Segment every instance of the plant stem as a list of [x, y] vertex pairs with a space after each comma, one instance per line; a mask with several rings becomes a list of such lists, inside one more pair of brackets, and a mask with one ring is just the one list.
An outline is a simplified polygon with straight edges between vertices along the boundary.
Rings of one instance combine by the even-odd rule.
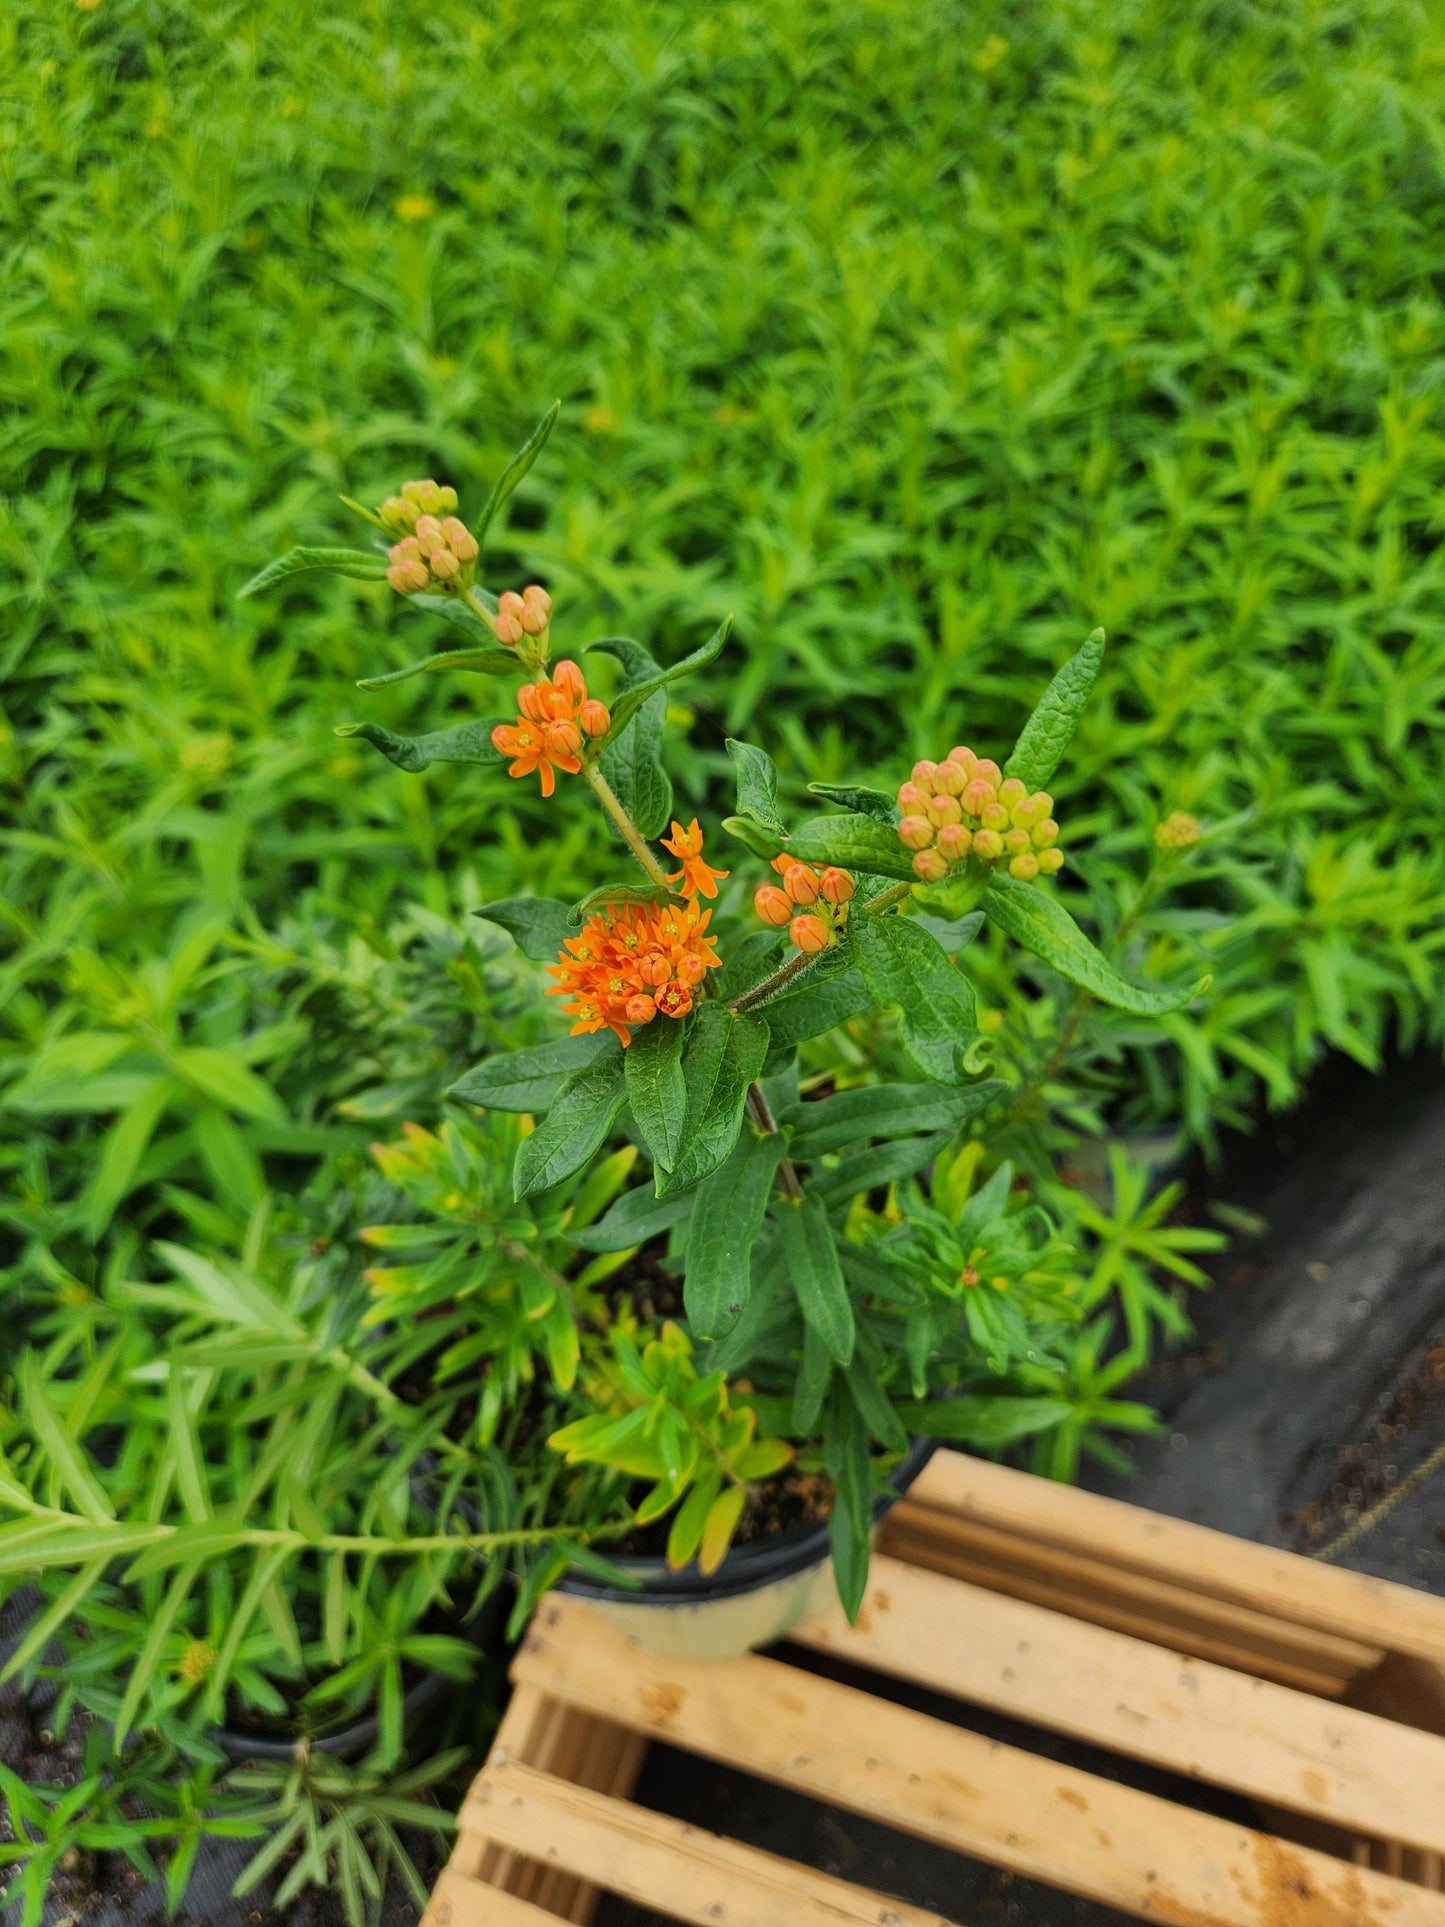
[[[730, 1003], [729, 1008], [735, 1013], [752, 1009], [775, 994], [815, 965], [827, 950], [811, 954], [800, 952], [770, 976], [740, 995]], [[878, 915], [903, 899], [913, 887], [908, 882], [900, 882], [890, 886], [860, 906], [860, 913]]]
[[650, 880], [666, 890], [671, 890], [669, 880], [657, 858], [639, 832], [619, 799], [596, 763], [584, 761], [582, 767], [583, 777]]
[[[778, 1125], [759, 1083], [753, 1082], [749, 1087], [746, 1101], [749, 1114], [759, 1131], [765, 1135], [778, 1135]], [[784, 1156], [778, 1165], [778, 1180], [784, 1195], [794, 1204], [800, 1203], [804, 1195], [802, 1184], [791, 1160]]]

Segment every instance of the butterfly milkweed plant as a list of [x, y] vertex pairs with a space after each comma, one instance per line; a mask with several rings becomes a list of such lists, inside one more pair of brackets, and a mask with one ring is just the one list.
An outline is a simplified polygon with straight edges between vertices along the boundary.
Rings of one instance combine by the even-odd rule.
[[[1106, 961], [1065, 907], [1071, 838], [1050, 789], [1098, 674], [1106, 641], [1097, 629], [1051, 680], [1011, 746], [971, 737], [967, 719], [884, 789], [814, 782], [807, 811], [791, 808], [764, 748], [728, 739], [737, 797], [717, 836], [675, 803], [665, 750], [671, 687], [704, 674], [728, 646], [731, 621], [670, 667], [634, 638], [575, 639], [543, 586], [495, 591], [482, 581], [487, 526], [548, 439], [554, 406], [469, 524], [453, 487], [415, 480], [365, 515], [383, 538], [376, 550], [294, 550], [254, 578], [250, 595], [308, 567], [386, 581], [413, 611], [450, 625], [456, 645], [360, 687], [451, 672], [474, 676], [501, 712], [415, 736], [363, 721], [342, 725], [408, 773], [453, 763], [535, 790], [561, 835], [582, 816], [609, 852], [610, 879], [574, 903], [528, 894], [481, 908], [534, 964], [551, 1040], [483, 1059], [453, 1087], [447, 1119], [375, 1152], [416, 1218], [362, 1233], [390, 1260], [369, 1270], [373, 1323], [423, 1322], [437, 1373], [474, 1376], [479, 1437], [544, 1441], [561, 1500], [626, 1526], [616, 1545], [713, 1573], [736, 1540], [827, 1515], [840, 1597], [851, 1616], [863, 1598], [875, 1496], [914, 1439], [940, 1438], [995, 1450], [1029, 1438], [1067, 1438], [1066, 1461], [1096, 1421], [1147, 1424], [1138, 1407], [1108, 1398], [1107, 1315], [1034, 1180], [991, 1151], [987, 1117], [1008, 1110], [962, 955], [992, 925], [1010, 960], [1025, 951], [1089, 997], [1145, 1020], [1180, 1010], [1207, 987], [1139, 988]], [[850, 1040], [843, 1056], [818, 1049], [830, 1033]], [[593, 1559], [573, 1540], [557, 1560]]]

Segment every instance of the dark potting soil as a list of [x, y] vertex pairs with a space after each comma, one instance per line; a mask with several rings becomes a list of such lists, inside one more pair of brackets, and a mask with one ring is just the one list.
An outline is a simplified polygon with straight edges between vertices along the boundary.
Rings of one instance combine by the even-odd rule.
[[[1345, 1063], [1325, 1065], [1307, 1105], [1230, 1147], [1219, 1177], [1196, 1176], [1186, 1218], [1222, 1202], [1260, 1217], [1265, 1227], [1221, 1255], [1212, 1292], [1190, 1295], [1198, 1336], [1177, 1348], [1130, 1389], [1163, 1412], [1167, 1432], [1132, 1448], [1132, 1477], [1089, 1468], [1083, 1481], [1094, 1489], [1267, 1543], [1316, 1554], [1353, 1532], [1333, 1555], [1338, 1563], [1445, 1594], [1445, 1465], [1388, 1502], [1445, 1442], [1445, 1077], [1438, 1062], [1419, 1058], [1373, 1078]], [[659, 1745], [651, 1750], [636, 1797], [660, 1810], [980, 1927], [1121, 1927], [1126, 1917]], [[1248, 1823], [1245, 1803], [899, 1684], [892, 1698], [982, 1733]], [[227, 1890], [248, 1849], [225, 1843], [203, 1851], [181, 1927], [256, 1927], [273, 1917], [268, 1888], [235, 1903]], [[75, 1912], [86, 1927], [160, 1927], [159, 1896], [125, 1891], [118, 1868], [85, 1869], [81, 1905], [57, 1893], [47, 1927]], [[608, 1896], [597, 1913], [598, 1927], [649, 1927], [658, 1918]], [[16, 1701], [0, 1701], [0, 1745], [14, 1743]], [[386, 1927], [416, 1919], [404, 1896], [389, 1895]], [[298, 1918], [328, 1927], [341, 1916], [326, 1899]], [[788, 1660], [849, 1677], [817, 1657], [785, 1651]], [[30, 1755], [45, 1779], [49, 1756]]]

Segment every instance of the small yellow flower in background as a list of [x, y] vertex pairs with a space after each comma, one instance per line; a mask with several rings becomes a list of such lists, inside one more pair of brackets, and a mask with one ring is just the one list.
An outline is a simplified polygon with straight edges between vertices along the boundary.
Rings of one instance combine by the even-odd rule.
[[998, 35], [992, 35], [972, 56], [972, 66], [981, 73], [989, 72], [1005, 58], [1009, 50], [1008, 43]]
[[208, 1677], [216, 1662], [217, 1651], [208, 1641], [190, 1640], [184, 1648], [176, 1668], [178, 1677], [189, 1685], [199, 1684]]
[[100, 4], [100, 0], [73, 0], [76, 10], [89, 12], [97, 9]]
[[1177, 811], [1158, 824], [1154, 832], [1155, 845], [1162, 851], [1175, 851], [1191, 847], [1200, 840], [1201, 827], [1197, 818], [1185, 812]]
[[394, 210], [398, 218], [405, 223], [415, 223], [425, 220], [435, 212], [435, 203], [430, 196], [418, 193], [402, 195], [394, 204]]
[[609, 433], [616, 427], [616, 419], [611, 409], [601, 404], [597, 404], [587, 409], [583, 417], [583, 426], [588, 433], [600, 435]]

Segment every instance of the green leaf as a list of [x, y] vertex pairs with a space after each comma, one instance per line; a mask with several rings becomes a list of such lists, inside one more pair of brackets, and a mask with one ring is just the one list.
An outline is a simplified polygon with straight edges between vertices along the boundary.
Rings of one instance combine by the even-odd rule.
[[163, 1525], [121, 1525], [98, 1523], [92, 1526], [48, 1525], [20, 1538], [0, 1537], [0, 1578], [19, 1572], [82, 1563], [99, 1558], [110, 1559], [168, 1537], [168, 1528]]
[[809, 783], [809, 792], [827, 801], [839, 804], [847, 811], [862, 815], [892, 828], [901, 820], [901, 812], [893, 796], [863, 786]]
[[1055, 675], [1025, 725], [1005, 767], [1004, 774], [1022, 781], [1031, 792], [1042, 788], [1050, 779], [1066, 752], [1098, 676], [1105, 652], [1105, 631], [1097, 627], [1074, 656]]
[[752, 931], [736, 945], [721, 969], [712, 980], [716, 995], [725, 1001], [730, 1001], [760, 983], [778, 968], [786, 939], [782, 931], [774, 929]]
[[951, 1090], [934, 1083], [869, 1086], [799, 1107], [799, 1123], [790, 1118], [792, 1155], [807, 1160], [869, 1138], [953, 1130], [1008, 1089], [1001, 1080], [994, 1079]]
[[477, 910], [473, 914], [508, 931], [524, 955], [535, 961], [555, 961], [566, 939], [576, 934], [569, 907], [555, 899], [527, 896], [499, 901]]
[[[650, 697], [670, 684], [708, 665], [721, 652], [731, 632], [733, 617], [727, 616], [709, 640], [671, 667], [662, 668], [626, 689], [611, 707], [612, 728], [605, 741], [609, 742], [641, 708]], [[591, 646], [598, 649], [607, 649], [612, 645], [604, 641]]]
[[[630, 720], [619, 726], [617, 705], [612, 706], [612, 726], [603, 742], [598, 766], [643, 837], [656, 837], [667, 824], [672, 808], [674, 790], [661, 761], [661, 748], [667, 712], [666, 692], [657, 688]], [[661, 670], [652, 655], [631, 637], [610, 637], [590, 647], [613, 656], [623, 670], [622, 693], [655, 684]]]
[[45, 1650], [54, 1636], [69, 1623], [74, 1612], [92, 1594], [110, 1561], [104, 1555], [84, 1565], [46, 1610], [30, 1622], [23, 1638], [0, 1667], [0, 1682], [7, 1680]]
[[715, 1572], [722, 1562], [740, 1519], [747, 1494], [744, 1486], [734, 1484], [726, 1487], [712, 1504], [705, 1523], [698, 1552], [699, 1569], [705, 1576]]
[[371, 722], [338, 726], [333, 733], [342, 737], [359, 737], [375, 746], [398, 767], [410, 773], [417, 773], [436, 763], [453, 763], [493, 766], [504, 760], [491, 741], [492, 730], [500, 723], [513, 721], [511, 717], [493, 717], [411, 737], [398, 734]]
[[782, 1240], [784, 1259], [804, 1320], [814, 1328], [831, 1358], [844, 1367], [852, 1360], [856, 1334], [853, 1309], [840, 1264], [833, 1229], [822, 1201], [810, 1193], [800, 1203], [782, 1202], [774, 1214]]
[[709, 1512], [721, 1488], [721, 1472], [714, 1468], [698, 1480], [675, 1515], [667, 1542], [666, 1556], [669, 1567], [677, 1571], [693, 1558], [699, 1547]]
[[521, 448], [513, 455], [495, 484], [472, 530], [479, 545], [483, 543], [492, 521], [535, 462], [550, 436], [560, 413], [561, 403], [558, 399], [546, 412]]
[[924, 1075], [941, 1083], [958, 1084], [963, 1076], [967, 1054], [977, 1040], [978, 1030], [972, 989], [933, 936], [913, 922], [894, 915], [851, 917], [848, 928], [863, 978], [878, 1004], [899, 1007], [901, 1036], [907, 1054]]
[[551, 1109], [567, 1079], [605, 1053], [610, 1057], [621, 1058], [616, 1039], [610, 1032], [566, 1038], [485, 1059], [450, 1088], [448, 1096], [493, 1110], [523, 1113], [541, 1113]]
[[834, 1370], [833, 1360], [813, 1324], [804, 1321], [801, 1359], [794, 1385], [790, 1425], [792, 1433], [799, 1439], [809, 1439], [816, 1432]]
[[954, 1135], [954, 1127], [950, 1126], [930, 1136], [897, 1138], [884, 1145], [868, 1148], [843, 1161], [833, 1169], [816, 1172], [811, 1182], [812, 1192], [829, 1207], [848, 1202], [858, 1194], [909, 1176], [928, 1165], [948, 1146]]
[[[419, 592], [406, 597], [406, 607], [436, 615], [471, 638], [473, 647], [486, 649], [497, 647], [492, 628], [467, 601], [462, 601], [456, 593], [436, 592]], [[497, 610], [497, 598], [475, 584], [469, 594], [494, 616]]]
[[294, 575], [308, 571], [325, 571], [363, 580], [385, 580], [388, 566], [387, 556], [375, 552], [336, 547], [301, 547], [292, 549], [260, 570], [237, 593], [238, 600], [253, 597]]
[[440, 652], [383, 675], [358, 680], [356, 686], [363, 690], [374, 691], [400, 683], [420, 674], [440, 674], [453, 671], [500, 675], [516, 675], [519, 670], [518, 659], [513, 652], [494, 645], [489, 648], [460, 649]]
[[193, 1561], [177, 1570], [159, 1607], [152, 1618], [146, 1639], [136, 1659], [114, 1722], [116, 1747], [122, 1748], [148, 1688], [156, 1675], [167, 1638], [178, 1615], [187, 1602], [201, 1567], [201, 1561]]
[[1060, 975], [1109, 1005], [1135, 1015], [1157, 1016], [1183, 1009], [1208, 989], [1212, 979], [1206, 975], [1190, 987], [1171, 990], [1139, 988], [1127, 982], [1099, 952], [1055, 895], [997, 872], [990, 883], [982, 904], [987, 916], [1018, 943], [1048, 963]]
[[745, 1129], [729, 1158], [698, 1186], [688, 1244], [684, 1284], [684, 1307], [694, 1337], [703, 1340], [721, 1338], [735, 1325], [751, 1293], [751, 1252], [762, 1226], [775, 1173], [785, 1147], [779, 1134], [758, 1135]]
[[64, 1486], [85, 1518], [98, 1526], [116, 1518], [115, 1508], [90, 1472], [76, 1443], [65, 1430], [43, 1384], [34, 1353], [27, 1350], [23, 1355], [19, 1374], [23, 1413]]
[[722, 819], [721, 828], [762, 861], [770, 863], [780, 852], [784, 844], [776, 834], [764, 828], [750, 817], [740, 816], [730, 816]]
[[687, 1091], [682, 1066], [682, 1055], [688, 1024], [660, 1016], [633, 1032], [631, 1044], [624, 1054], [626, 1097], [634, 1120], [655, 1163], [666, 1171], [672, 1170], [681, 1147], [687, 1110]]
[[285, 1109], [275, 1091], [235, 1054], [210, 1047], [185, 1047], [172, 1051], [171, 1061], [176, 1071], [189, 1082], [228, 1110], [259, 1121], [280, 1123], [286, 1120]]
[[917, 880], [912, 865], [913, 853], [903, 846], [892, 829], [868, 816], [852, 814], [814, 818], [799, 827], [788, 844], [789, 853], [813, 865], [830, 864], [913, 883]]
[[875, 1000], [858, 970], [851, 965], [847, 952], [840, 950], [808, 972], [797, 988], [786, 990], [757, 1006], [758, 1013], [766, 1019], [774, 1049], [790, 1049], [812, 1037], [822, 1035], [869, 1009]]
[[600, 1148], [624, 1102], [625, 1088], [622, 1054], [609, 1052], [572, 1075], [561, 1088], [543, 1123], [519, 1146], [514, 1173], [514, 1195], [519, 1199], [551, 1188], [578, 1170]]
[[107, 1133], [101, 1155], [84, 1201], [84, 1223], [87, 1236], [93, 1241], [102, 1235], [127, 1192], [164, 1111], [179, 1096], [181, 1088], [173, 1078], [161, 1074], [148, 1082], [135, 1096], [129, 1107]]
[[726, 738], [726, 750], [735, 767], [737, 775], [737, 807], [739, 815], [750, 818], [765, 830], [786, 839], [787, 831], [778, 814], [778, 775], [772, 759], [765, 751], [739, 739]]
[[931, 915], [918, 915], [914, 920], [935, 938], [944, 950], [955, 955], [974, 941], [986, 921], [983, 911], [975, 910], [953, 920]]
[[714, 999], [702, 1004], [689, 1030], [682, 1064], [688, 1102], [681, 1148], [672, 1172], [658, 1175], [658, 1194], [689, 1188], [718, 1167], [730, 1153], [739, 1135], [748, 1087], [761, 1070], [770, 1039], [767, 1026], [757, 1015], [732, 1013]]
[[873, 1369], [859, 1352], [851, 1362], [845, 1375], [849, 1393], [870, 1434], [888, 1449], [901, 1454], [907, 1451], [909, 1442], [908, 1433], [893, 1404]]
[[835, 1489], [835, 1501], [830, 1520], [830, 1537], [837, 1590], [850, 1624], [855, 1621], [866, 1590], [872, 1520], [872, 1462], [866, 1425], [845, 1386], [835, 1380], [827, 1402], [824, 1427], [824, 1463]]
[[172, 1444], [176, 1453], [177, 1483], [187, 1516], [193, 1523], [209, 1521], [213, 1515], [203, 1457], [196, 1422], [187, 1402], [185, 1380], [177, 1357], [173, 1352], [167, 1388], [168, 1412]]
[[649, 1187], [642, 1186], [624, 1194], [597, 1224], [562, 1232], [571, 1243], [591, 1252], [608, 1253], [629, 1250], [646, 1242], [686, 1217], [694, 1206], [694, 1193], [674, 1195], [659, 1199]]
[[998, 1449], [1022, 1437], [1053, 1428], [1068, 1418], [1073, 1408], [1066, 1400], [1041, 1396], [1035, 1397], [975, 1395], [963, 1395], [929, 1401], [900, 1403], [898, 1410], [904, 1425], [915, 1435], [938, 1438], [987, 1450]]
[[654, 883], [639, 884], [610, 884], [597, 887], [568, 909], [569, 934], [574, 935], [586, 917], [598, 908], [637, 905], [654, 905], [671, 901], [679, 904], [684, 901], [680, 895], [666, 886]]

